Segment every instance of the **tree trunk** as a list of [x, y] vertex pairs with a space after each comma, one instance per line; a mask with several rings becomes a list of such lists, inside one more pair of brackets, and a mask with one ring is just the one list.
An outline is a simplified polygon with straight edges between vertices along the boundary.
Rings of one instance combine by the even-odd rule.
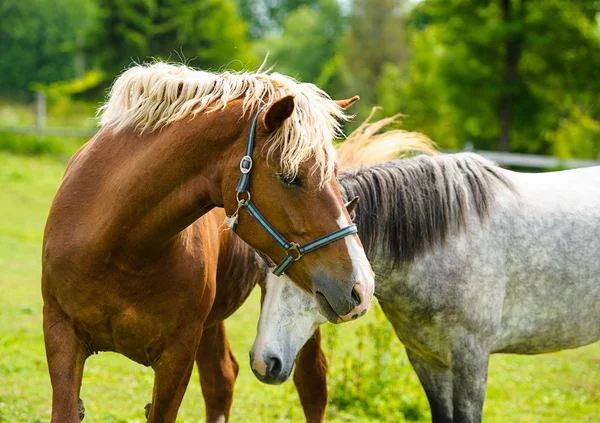
[[[499, 115], [500, 119], [500, 135], [498, 147], [500, 151], [510, 151], [510, 133], [512, 109], [512, 98], [517, 87], [518, 77], [518, 63], [521, 55], [523, 39], [522, 32], [510, 32], [507, 37], [505, 43], [504, 84], [504, 93], [500, 101]], [[501, 0], [505, 26], [510, 26], [513, 22], [512, 0]], [[523, 20], [525, 0], [522, 0], [520, 6], [520, 13], [521, 23]]]

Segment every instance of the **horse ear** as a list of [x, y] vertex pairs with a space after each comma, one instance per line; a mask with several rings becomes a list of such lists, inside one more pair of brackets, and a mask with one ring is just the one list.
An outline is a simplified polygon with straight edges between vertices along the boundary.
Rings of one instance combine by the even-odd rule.
[[340, 108], [345, 109], [347, 108], [359, 100], [361, 98], [357, 95], [353, 97], [348, 99], [340, 100], [335, 100], [335, 101]]
[[279, 128], [287, 118], [289, 118], [293, 112], [295, 106], [294, 99], [294, 95], [288, 95], [279, 99], [269, 106], [264, 115], [263, 120], [263, 124], [267, 131], [272, 132]]
[[345, 206], [349, 214], [352, 214], [354, 211], [359, 201], [359, 197], [357, 196], [352, 199], [352, 200], [345, 204]]

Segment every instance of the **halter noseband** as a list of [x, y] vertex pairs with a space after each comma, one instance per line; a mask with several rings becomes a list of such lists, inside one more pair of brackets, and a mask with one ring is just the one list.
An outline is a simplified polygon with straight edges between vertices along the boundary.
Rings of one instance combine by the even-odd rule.
[[256, 128], [259, 115], [268, 105], [264, 105], [259, 110], [253, 120], [248, 137], [247, 145], [245, 155], [240, 162], [241, 177], [236, 188], [236, 198], [238, 202], [238, 207], [234, 215], [228, 218], [229, 227], [235, 232], [237, 222], [237, 218], [240, 208], [245, 207], [258, 223], [286, 252], [286, 256], [283, 260], [273, 271], [275, 275], [279, 276], [285, 272], [294, 262], [299, 260], [306, 254], [312, 251], [353, 234], [357, 232], [357, 227], [353, 224], [335, 231], [302, 245], [289, 241], [275, 229], [259, 211], [255, 205], [251, 200], [251, 196], [248, 188], [253, 161], [252, 160], [252, 155], [254, 147]]

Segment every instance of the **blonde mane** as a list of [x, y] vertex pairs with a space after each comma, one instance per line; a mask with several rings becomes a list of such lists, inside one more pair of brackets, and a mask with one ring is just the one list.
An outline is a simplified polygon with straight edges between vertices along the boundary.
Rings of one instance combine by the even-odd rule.
[[293, 179], [298, 173], [300, 165], [311, 158], [316, 159], [312, 170], [319, 173], [322, 183], [333, 177], [335, 165], [335, 152], [332, 141], [343, 136], [340, 121], [348, 120], [348, 116], [328, 95], [313, 84], [296, 82], [293, 78], [276, 73], [260, 72], [254, 73], [246, 72], [236, 73], [226, 72], [218, 74], [193, 69], [184, 65], [159, 62], [146, 65], [137, 65], [127, 70], [114, 82], [106, 102], [98, 112], [101, 127], [111, 125], [117, 132], [126, 128], [133, 128], [141, 133], [152, 132], [172, 123], [199, 113], [224, 109], [230, 101], [242, 98], [243, 115], [256, 113], [263, 104], [270, 104], [287, 94], [295, 95], [295, 108], [293, 114], [267, 141], [267, 160], [278, 156], [282, 174]]
[[349, 135], [343, 143], [339, 144], [337, 149], [338, 163], [341, 169], [344, 170], [382, 163], [394, 159], [401, 158], [420, 153], [437, 154], [436, 144], [426, 136], [420, 133], [401, 130], [397, 129], [380, 132], [385, 127], [398, 122], [400, 114], [373, 122], [369, 122], [378, 108], [375, 107], [363, 123]]

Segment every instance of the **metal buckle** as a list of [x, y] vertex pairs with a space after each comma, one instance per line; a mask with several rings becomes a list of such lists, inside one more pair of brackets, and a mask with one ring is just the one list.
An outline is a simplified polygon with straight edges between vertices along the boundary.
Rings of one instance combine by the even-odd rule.
[[252, 168], [253, 162], [251, 157], [247, 155], [246, 155], [241, 159], [240, 164], [240, 170], [242, 174], [246, 174], [250, 172], [251, 168]]
[[[299, 244], [295, 242], [291, 242], [289, 247], [285, 250], [288, 255], [292, 257], [294, 261], [298, 261], [303, 255], [300, 250], [300, 246]], [[295, 256], [290, 252], [294, 251], [298, 254]]]
[[[242, 206], [245, 202], [250, 201], [251, 197], [251, 195], [249, 191], [236, 191], [236, 199], [238, 203], [238, 207]], [[242, 198], [240, 198], [240, 194], [246, 194], [247, 196], [247, 198], [246, 199]]]

